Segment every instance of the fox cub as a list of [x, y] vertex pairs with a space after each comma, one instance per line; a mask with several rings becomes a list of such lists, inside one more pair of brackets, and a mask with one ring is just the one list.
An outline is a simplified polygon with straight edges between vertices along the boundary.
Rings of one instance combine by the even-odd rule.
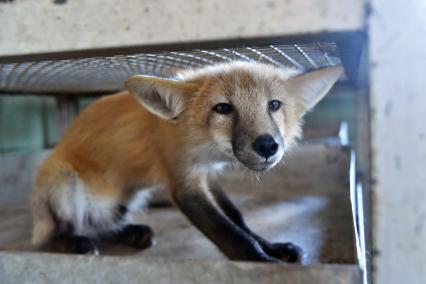
[[126, 91], [102, 98], [84, 110], [74, 122], [52, 153], [41, 166], [35, 181], [31, 202], [34, 223], [32, 241], [35, 246], [52, 246], [57, 250], [82, 254], [98, 254], [97, 239], [104, 237], [112, 238], [127, 245], [143, 249], [153, 245], [153, 233], [149, 226], [132, 223], [132, 213], [147, 205], [150, 193], [156, 190], [166, 190], [175, 204], [190, 221], [215, 244], [227, 258], [234, 260], [278, 262], [295, 262], [300, 259], [301, 249], [290, 243], [271, 243], [251, 231], [246, 225], [240, 213], [213, 179], [213, 172], [221, 171], [232, 160], [236, 160], [242, 165], [254, 171], [264, 171], [272, 168], [279, 162], [301, 134], [301, 121], [303, 114], [314, 106], [330, 89], [342, 73], [342, 67], [329, 67], [302, 74], [290, 68], [279, 68], [259, 63], [232, 62], [179, 73], [173, 80], [147, 76], [134, 76], [125, 82]]

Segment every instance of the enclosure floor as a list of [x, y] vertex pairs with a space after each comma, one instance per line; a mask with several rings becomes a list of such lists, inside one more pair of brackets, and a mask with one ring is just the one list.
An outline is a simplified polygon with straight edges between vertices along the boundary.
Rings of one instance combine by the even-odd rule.
[[[305, 251], [304, 264], [328, 263], [355, 263], [355, 257], [352, 219], [349, 199], [348, 176], [348, 153], [339, 147], [321, 146], [305, 146], [288, 160], [288, 164], [293, 166], [285, 167], [255, 177], [254, 173], [235, 171], [223, 178], [222, 184], [243, 213], [248, 224], [253, 230], [273, 242], [292, 242], [302, 247]], [[101, 253], [105, 255], [130, 255], [138, 257], [166, 257], [170, 259], [180, 259], [191, 260], [196, 259], [217, 260], [225, 259], [219, 252], [200, 232], [196, 230], [178, 210], [172, 207], [151, 208], [144, 214], [136, 216], [138, 222], [150, 225], [154, 230], [156, 237], [156, 245], [144, 251], [138, 251], [119, 245], [105, 242], [101, 243]], [[27, 201], [4, 204], [0, 209], [0, 250], [19, 251], [33, 251], [29, 244], [31, 224]]]

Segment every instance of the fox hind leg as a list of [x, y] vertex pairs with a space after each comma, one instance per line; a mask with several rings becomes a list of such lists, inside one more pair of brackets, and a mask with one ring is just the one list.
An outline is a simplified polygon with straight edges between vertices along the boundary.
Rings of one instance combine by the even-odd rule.
[[112, 230], [117, 231], [126, 225], [124, 218], [117, 218], [119, 198], [111, 196], [101, 196], [91, 193], [92, 192], [82, 180], [74, 172], [69, 172], [60, 176], [53, 180], [39, 178], [31, 197], [31, 205], [33, 220], [33, 231], [32, 242], [37, 248], [52, 250], [60, 252], [65, 252], [81, 254], [98, 254], [99, 252], [96, 241], [102, 232], [106, 232]]
[[51, 211], [48, 207], [46, 203], [40, 197], [33, 194], [33, 197], [31, 201], [31, 206], [33, 222], [33, 227], [31, 243], [36, 247], [40, 247], [47, 243], [51, 239], [55, 233], [57, 225], [56, 226], [56, 221]]

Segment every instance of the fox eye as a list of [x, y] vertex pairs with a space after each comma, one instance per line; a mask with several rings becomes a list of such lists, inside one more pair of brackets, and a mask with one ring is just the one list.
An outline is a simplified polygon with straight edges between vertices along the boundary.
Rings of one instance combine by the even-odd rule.
[[233, 108], [231, 104], [223, 103], [219, 103], [213, 107], [213, 111], [214, 111], [220, 114], [228, 114], [232, 112]]
[[276, 111], [281, 107], [282, 102], [277, 100], [273, 100], [268, 103], [268, 107], [269, 111], [275, 112]]

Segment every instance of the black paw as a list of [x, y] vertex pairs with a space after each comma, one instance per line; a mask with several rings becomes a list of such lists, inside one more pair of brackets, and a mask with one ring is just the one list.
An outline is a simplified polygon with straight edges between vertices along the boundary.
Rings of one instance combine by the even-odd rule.
[[145, 225], [128, 225], [121, 230], [116, 236], [117, 240], [129, 246], [134, 247], [140, 249], [145, 249], [151, 247], [154, 243], [154, 234], [150, 227]]
[[275, 243], [270, 245], [268, 249], [268, 254], [285, 262], [292, 263], [299, 263], [302, 261], [303, 251], [301, 248], [291, 243]]
[[59, 236], [54, 239], [54, 247], [56, 251], [63, 252], [78, 254], [91, 255], [99, 255], [99, 250], [97, 245], [95, 241], [87, 237], [74, 235], [68, 236]]

